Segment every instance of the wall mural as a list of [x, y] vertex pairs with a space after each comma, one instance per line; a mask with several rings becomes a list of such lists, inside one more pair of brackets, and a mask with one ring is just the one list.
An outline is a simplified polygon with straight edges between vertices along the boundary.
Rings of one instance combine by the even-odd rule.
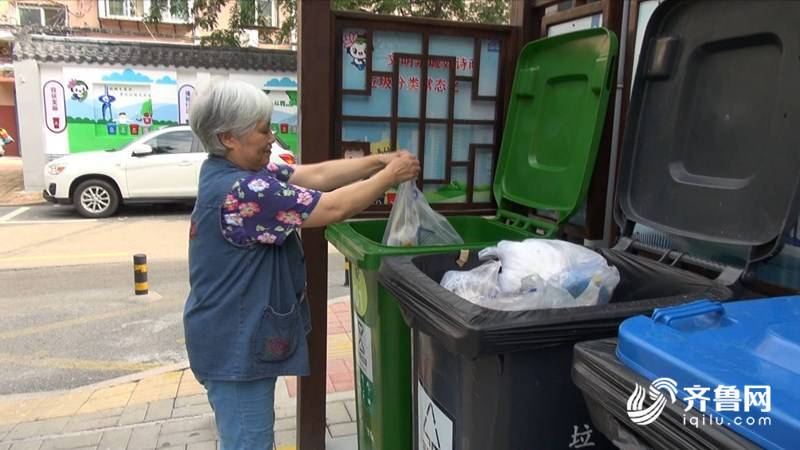
[[66, 103], [66, 119], [70, 153], [118, 148], [143, 135], [160, 128], [178, 124], [177, 83], [174, 71], [148, 71], [144, 73], [126, 68], [120, 71], [110, 71], [106, 69], [65, 70], [66, 84], [70, 95]]
[[288, 77], [275, 77], [267, 80], [261, 89], [269, 96], [273, 103], [272, 124], [273, 131], [280, 140], [289, 146], [291, 150], [297, 153], [298, 145], [297, 126], [298, 128], [297, 91], [297, 81]]
[[[62, 66], [57, 69], [60, 75], [42, 83], [42, 98], [48, 135], [54, 139], [48, 143], [46, 153], [53, 155], [115, 149], [158, 129], [179, 124], [188, 124], [190, 104], [196, 93], [197, 78], [183, 76], [178, 85], [178, 75], [175, 69], [151, 69], [123, 67], [110, 68], [78, 66]], [[297, 82], [293, 73], [230, 73], [228, 78], [241, 80], [259, 87], [268, 95], [273, 104], [272, 126], [277, 137], [296, 153], [298, 149], [298, 109]], [[61, 132], [62, 139], [53, 138]]]

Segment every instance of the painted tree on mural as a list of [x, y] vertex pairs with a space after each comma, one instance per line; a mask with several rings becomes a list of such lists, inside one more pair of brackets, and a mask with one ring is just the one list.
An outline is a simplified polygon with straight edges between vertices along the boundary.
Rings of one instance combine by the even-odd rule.
[[288, 96], [290, 100], [290, 104], [287, 106], [296, 106], [298, 105], [297, 100], [297, 91], [285, 91]]
[[146, 113], [147, 114], [151, 117], [153, 112], [152, 109], [152, 99], [149, 99], [143, 103], [140, 110], [140, 113], [143, 117]]
[[[296, 26], [296, 14], [297, 0], [195, 0], [190, 4], [188, 0], [152, 0], [150, 10], [146, 18], [148, 22], [159, 23], [166, 11], [173, 17], [193, 17], [193, 27], [211, 33], [201, 38], [201, 45], [240, 47], [246, 30], [258, 30], [260, 37], [269, 43], [289, 43]], [[333, 8], [339, 10], [369, 12], [379, 14], [436, 18], [458, 21], [497, 24], [508, 24], [510, 0], [332, 0]], [[272, 2], [276, 3], [278, 9], [285, 14], [279, 28], [270, 27], [269, 18]], [[225, 29], [218, 29], [222, 8], [229, 3], [235, 4]]]

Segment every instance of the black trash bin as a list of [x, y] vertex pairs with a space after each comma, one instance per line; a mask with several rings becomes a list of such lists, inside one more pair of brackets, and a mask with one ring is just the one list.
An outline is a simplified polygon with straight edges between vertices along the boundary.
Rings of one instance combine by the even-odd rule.
[[[462, 268], [458, 266], [459, 253], [411, 257], [385, 258], [379, 275], [382, 283], [399, 301], [406, 321], [412, 330], [412, 369], [414, 377], [415, 444], [417, 449], [555, 449], [591, 443], [594, 448], [614, 448], [600, 433], [595, 432], [581, 394], [570, 379], [572, 348], [576, 342], [614, 335], [619, 324], [623, 319], [657, 307], [681, 303], [699, 298], [730, 299], [734, 291], [717, 281], [649, 259], [617, 250], [602, 251], [608, 261], [620, 271], [621, 281], [608, 305], [590, 307], [524, 311], [502, 311], [486, 309], [472, 304], [438, 285], [447, 270], [469, 270], [480, 264], [474, 251]], [[423, 445], [429, 438], [431, 446]]]
[[[646, 31], [621, 150], [615, 218], [623, 233], [616, 247], [600, 253], [620, 271], [621, 281], [608, 305], [579, 308], [507, 312], [481, 308], [438, 285], [446, 270], [469, 270], [478, 264], [473, 254], [464, 268], [457, 265], [458, 254], [385, 258], [382, 263], [379, 280], [399, 302], [405, 319], [412, 329], [416, 448], [446, 450], [594, 448], [612, 447], [594, 428], [580, 393], [569, 378], [574, 343], [615, 336], [622, 319], [691, 300], [745, 298], [738, 281], [757, 263], [780, 251], [783, 234], [796, 221], [800, 164], [796, 130], [800, 129], [800, 70], [800, 28], [792, 25], [800, 13], [800, 3], [748, 1], [700, 2], [675, 0], [663, 3], [655, 12]], [[636, 223], [688, 242], [711, 243], [718, 253], [697, 255], [632, 239]]]
[[635, 426], [627, 419], [626, 402], [638, 382], [639, 386], [650, 386], [650, 381], [632, 371], [618, 360], [615, 353], [618, 340], [613, 338], [579, 343], [575, 346], [572, 379], [583, 393], [594, 427], [619, 448], [644, 450], [653, 448], [730, 449], [754, 450], [762, 448], [726, 427], [714, 426], [686, 427], [685, 423], [694, 420], [705, 423], [705, 415], [693, 409], [686, 411], [685, 405], [679, 402], [667, 404], [658, 420], [646, 426]]

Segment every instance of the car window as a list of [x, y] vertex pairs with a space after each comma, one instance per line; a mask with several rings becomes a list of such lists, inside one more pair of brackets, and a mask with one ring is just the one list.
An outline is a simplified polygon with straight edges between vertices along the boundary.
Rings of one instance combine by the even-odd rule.
[[147, 144], [151, 146], [153, 150], [153, 154], [174, 154], [189, 153], [191, 150], [193, 136], [191, 131], [178, 131], [174, 132], [169, 132], [147, 141]]

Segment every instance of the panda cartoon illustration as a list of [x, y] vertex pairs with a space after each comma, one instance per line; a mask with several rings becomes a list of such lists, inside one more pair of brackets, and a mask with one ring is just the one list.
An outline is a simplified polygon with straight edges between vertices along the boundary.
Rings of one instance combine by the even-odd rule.
[[367, 41], [366, 36], [354, 33], [350, 33], [344, 37], [344, 44], [349, 56], [352, 58], [351, 64], [359, 70], [362, 71], [366, 68], [367, 54]]
[[89, 90], [88, 86], [85, 82], [80, 80], [73, 79], [68, 82], [68, 87], [72, 94], [72, 99], [82, 102], [88, 98]]

